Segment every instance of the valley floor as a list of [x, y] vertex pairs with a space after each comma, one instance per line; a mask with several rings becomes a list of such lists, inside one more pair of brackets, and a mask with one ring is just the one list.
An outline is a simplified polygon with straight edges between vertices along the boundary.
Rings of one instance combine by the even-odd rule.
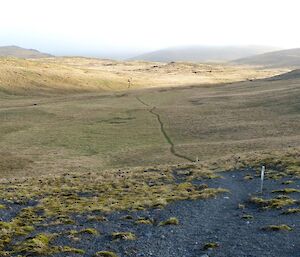
[[96, 93], [50, 96], [30, 96], [0, 95], [0, 166], [4, 177], [27, 176], [46, 174], [58, 174], [72, 170], [89, 170], [93, 171], [114, 168], [144, 166], [178, 163], [199, 159], [200, 161], [215, 160], [228, 155], [239, 154], [255, 151], [274, 151], [299, 146], [300, 139], [299, 108], [300, 86], [298, 78], [289, 80], [241, 82], [232, 84], [165, 88], [146, 90], [131, 90], [115, 93]]
[[[216, 84], [178, 86], [147, 89], [128, 88], [122, 91], [86, 91], [78, 88], [87, 77], [93, 79], [87, 83], [112, 86], [111, 81], [98, 80], [98, 75], [107, 72], [114, 75], [115, 83], [124, 89], [128, 86], [124, 76], [116, 73], [121, 64], [87, 59], [81, 60], [83, 67], [77, 67], [78, 63], [73, 58], [61, 61], [70, 63], [62, 70], [58, 69], [61, 64], [58, 58], [41, 67], [48, 72], [51, 89], [45, 87], [41, 94], [32, 94], [31, 88], [24, 87], [15, 91], [5, 88], [0, 88], [0, 256], [42, 256], [65, 257], [69, 256], [122, 257], [129, 256], [180, 257], [236, 257], [299, 257], [300, 171], [300, 104], [300, 79], [297, 73], [266, 80], [250, 80], [234, 83]], [[169, 63], [161, 67], [143, 63], [143, 72], [131, 66], [135, 73], [144, 72], [153, 80], [155, 73], [162, 73], [160, 79], [169, 78], [179, 67], [195, 79], [202, 71], [190, 74], [192, 69], [208, 69], [204, 72], [212, 76], [208, 66]], [[38, 61], [31, 63], [32, 72], [23, 67], [27, 62], [18, 60], [3, 60], [8, 83], [16, 83], [11, 78], [11, 67], [17, 62], [16, 78], [27, 81], [32, 87], [42, 85], [32, 83], [31, 76], [43, 80], [37, 72], [40, 68]], [[74, 80], [66, 80], [64, 90], [54, 92], [60, 77], [54, 76], [50, 69], [62, 71], [61, 76], [82, 71], [73, 92], [68, 86]], [[259, 194], [259, 172], [263, 164], [267, 167], [265, 186], [263, 194]], [[218, 73], [222, 74], [224, 67], [218, 67]], [[99, 65], [105, 70], [98, 71]], [[124, 63], [126, 69], [131, 65]]]

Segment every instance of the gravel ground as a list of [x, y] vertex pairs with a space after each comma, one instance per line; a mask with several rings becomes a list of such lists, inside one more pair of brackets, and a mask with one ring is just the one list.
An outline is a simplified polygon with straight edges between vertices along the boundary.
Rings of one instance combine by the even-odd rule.
[[[300, 214], [282, 215], [282, 210], [272, 210], [264, 211], [247, 202], [251, 195], [258, 194], [259, 184], [259, 178], [255, 177], [251, 180], [245, 180], [244, 176], [248, 174], [255, 175], [254, 171], [249, 170], [222, 173], [223, 178], [204, 181], [211, 187], [220, 187], [229, 189], [230, 193], [223, 194], [214, 199], [190, 201], [181, 201], [170, 204], [163, 211], [159, 209], [135, 212], [116, 212], [106, 216], [107, 220], [103, 222], [87, 221], [88, 214], [74, 216], [77, 225], [65, 225], [42, 227], [33, 233], [50, 232], [63, 232], [72, 229], [94, 228], [100, 231], [99, 235], [82, 234], [77, 241], [65, 236], [57, 237], [53, 243], [57, 245], [67, 245], [85, 250], [86, 252], [83, 256], [93, 256], [95, 252], [104, 250], [116, 252], [120, 257], [124, 256], [183, 257], [199, 257], [203, 256], [220, 257], [300, 257]], [[273, 197], [277, 195], [270, 192], [274, 189], [291, 187], [300, 189], [300, 180], [295, 180], [295, 184], [287, 185], [282, 185], [282, 180], [265, 180], [265, 191], [262, 196], [264, 198]], [[112, 240], [111, 233], [121, 231], [132, 232], [138, 237], [135, 241], [120, 241]], [[266, 225], [288, 224], [294, 230], [287, 232], [268, 232], [260, 229]], [[171, 217], [176, 217], [180, 221], [180, 225], [158, 226], [159, 222], [166, 220]], [[154, 220], [154, 224], [135, 224], [134, 220], [139, 217], [147, 217]], [[204, 250], [204, 245], [210, 242], [217, 242], [218, 248]], [[53, 255], [57, 257], [65, 257], [80, 256], [77, 254], [65, 253]], [[245, 214], [253, 215], [254, 219], [246, 220], [241, 217]], [[299, 200], [300, 193], [292, 193], [292, 197]], [[247, 204], [245, 209], [238, 208], [238, 204]], [[132, 220], [123, 220], [126, 215], [132, 216]]]

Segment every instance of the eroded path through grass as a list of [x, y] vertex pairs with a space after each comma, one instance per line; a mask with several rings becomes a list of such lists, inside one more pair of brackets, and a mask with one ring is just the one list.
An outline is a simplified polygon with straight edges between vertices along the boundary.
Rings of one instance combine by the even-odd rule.
[[165, 139], [170, 146], [170, 150], [171, 154], [186, 161], [192, 161], [190, 162], [196, 161], [185, 155], [178, 153], [175, 148], [175, 145], [171, 138], [168, 134], [165, 129], [164, 124], [159, 113], [156, 111], [154, 110], [158, 109], [154, 106], [152, 106], [144, 101], [145, 100], [141, 100], [141, 98], [137, 97], [136, 98], [139, 102], [145, 106], [150, 108], [148, 111], [157, 118], [158, 121], [160, 125], [160, 129]]

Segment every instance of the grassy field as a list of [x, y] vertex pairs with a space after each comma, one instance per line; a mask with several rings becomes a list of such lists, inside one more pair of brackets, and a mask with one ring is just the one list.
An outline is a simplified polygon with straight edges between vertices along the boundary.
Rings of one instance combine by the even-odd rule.
[[[299, 79], [284, 81], [258, 81], [209, 86], [202, 85], [196, 86], [104, 92], [39, 96], [39, 95], [28, 96], [14, 95], [2, 93], [0, 104], [0, 140], [1, 149], [0, 166], [3, 174], [14, 176], [20, 172], [26, 175], [34, 174], [57, 173], [75, 169], [98, 169], [186, 162], [198, 158], [202, 161], [213, 159], [232, 154], [237, 154], [254, 151], [280, 149], [299, 146]], [[181, 158], [176, 153], [185, 157]]]

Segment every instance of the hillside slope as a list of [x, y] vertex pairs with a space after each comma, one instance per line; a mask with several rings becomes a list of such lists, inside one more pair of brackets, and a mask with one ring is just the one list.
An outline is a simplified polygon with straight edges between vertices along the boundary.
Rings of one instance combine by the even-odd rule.
[[14, 58], [0, 58], [0, 91], [11, 94], [27, 94], [70, 93], [81, 92], [126, 90], [130, 87], [131, 89], [142, 88], [170, 86], [175, 86], [232, 82], [258, 78], [265, 78], [280, 74], [285, 70], [264, 70], [217, 64], [212, 65], [204, 64], [180, 63], [159, 63], [135, 61], [128, 62], [85, 58], [70, 58], [43, 58], [26, 60]]
[[38, 50], [32, 49], [27, 49], [16, 46], [2, 46], [4, 47], [0, 47], [0, 57], [7, 57], [26, 58], [41, 58], [52, 57], [52, 55], [45, 53], [39, 52]]
[[296, 79], [300, 80], [300, 69], [298, 69], [285, 73], [269, 78], [265, 79], [270, 81], [283, 80], [296, 80]]
[[246, 58], [239, 59], [232, 62], [233, 63], [240, 65], [256, 65], [271, 68], [288, 67], [295, 68], [299, 68], [300, 66], [300, 48], [296, 48], [298, 49], [291, 49], [279, 51], [271, 52], [254, 56]]
[[188, 46], [186, 47], [178, 47], [163, 49], [138, 56], [131, 58], [131, 60], [135, 60], [156, 61], [161, 62], [182, 61], [206, 62], [211, 61], [215, 62], [218, 61], [228, 61], [236, 59], [263, 53], [270, 51], [274, 51], [274, 48], [269, 47], [257, 46], [233, 46], [223, 47], [213, 46], [215, 47], [207, 46]]

